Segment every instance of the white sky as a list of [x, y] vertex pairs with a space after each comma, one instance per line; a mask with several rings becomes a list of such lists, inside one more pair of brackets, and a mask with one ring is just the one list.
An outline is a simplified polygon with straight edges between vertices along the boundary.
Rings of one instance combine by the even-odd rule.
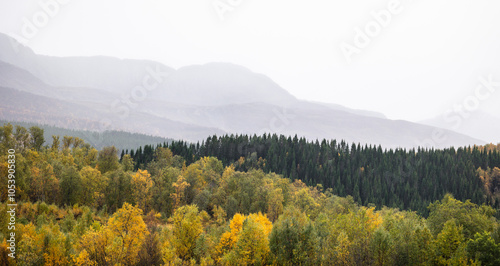
[[[351, 57], [352, 61], [349, 65], [340, 48], [342, 41], [354, 46], [355, 28], [364, 29], [366, 25], [374, 20], [370, 12], [386, 10], [390, 0], [312, 0], [306, 1], [276, 0], [66, 0], [67, 4], [57, 4], [60, 8], [33, 37], [27, 38], [26, 44], [39, 54], [63, 56], [78, 55], [107, 55], [121, 58], [152, 59], [176, 68], [192, 64], [203, 64], [209, 62], [229, 62], [245, 66], [255, 72], [266, 74], [299, 99], [336, 103], [349, 107], [382, 112], [392, 119], [404, 119], [414, 121], [440, 115], [455, 104], [462, 103], [467, 96], [473, 96], [481, 76], [492, 75], [494, 81], [500, 81], [500, 0], [455, 0], [451, 1], [421, 0], [400, 0], [399, 14], [393, 14], [391, 20], [369, 44]], [[0, 0], [0, 32], [23, 37], [23, 28], [27, 20], [32, 21], [44, 10], [40, 3], [53, 2], [57, 0]], [[480, 108], [496, 115], [500, 114], [500, 86], [490, 97], [480, 101]], [[234, 6], [232, 11], [226, 12], [222, 21], [213, 6], [215, 2]]]

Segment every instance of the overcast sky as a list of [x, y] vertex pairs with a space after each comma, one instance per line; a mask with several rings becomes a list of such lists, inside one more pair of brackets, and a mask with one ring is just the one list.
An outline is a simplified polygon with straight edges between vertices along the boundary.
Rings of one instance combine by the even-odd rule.
[[[121, 58], [152, 59], [176, 68], [188, 65], [212, 62], [231, 62], [267, 75], [298, 98], [340, 104], [348, 107], [382, 112], [390, 118], [416, 121], [439, 115], [455, 105], [475, 97], [475, 89], [481, 84], [479, 78], [491, 76], [493, 81], [500, 81], [500, 0], [411, 1], [347, 0], [343, 1], [325, 0], [296, 1], [290, 0], [79, 0], [21, 0], [0, 0], [0, 31], [18, 38], [37, 53], [60, 56], [85, 55], [107, 55]], [[493, 93], [482, 92], [479, 107], [493, 114], [500, 114], [500, 87]], [[32, 23], [38, 31], [32, 36], [26, 36], [26, 25]], [[40, 3], [53, 3], [45, 7]]]

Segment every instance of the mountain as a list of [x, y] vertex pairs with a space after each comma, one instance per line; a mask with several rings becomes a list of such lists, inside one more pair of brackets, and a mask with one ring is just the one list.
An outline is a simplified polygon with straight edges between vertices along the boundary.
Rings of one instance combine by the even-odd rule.
[[[0, 106], [0, 119], [36, 122], [76, 129], [95, 130], [112, 129], [192, 141], [202, 140], [211, 135], [241, 133], [245, 134], [276, 133], [303, 136], [311, 140], [320, 139], [343, 139], [347, 141], [379, 145], [389, 148], [425, 146], [442, 147], [481, 144], [485, 142], [452, 131], [405, 121], [390, 120], [378, 113], [351, 109], [338, 105], [298, 100], [268, 77], [237, 65], [224, 63], [213, 63], [185, 67], [175, 70], [157, 62], [142, 60], [124, 60], [108, 57], [54, 57], [35, 54], [31, 49], [20, 44], [13, 45], [16, 41], [0, 33], [0, 91], [5, 97]], [[442, 141], [432, 140], [437, 131], [447, 138]]]
[[461, 116], [457, 114], [446, 117], [444, 115], [421, 121], [420, 123], [432, 126], [440, 127], [451, 130], [480, 139], [484, 140], [490, 143], [500, 143], [500, 117], [494, 115], [483, 111], [478, 111], [467, 113], [467, 116]]
[[281, 134], [304, 136], [312, 140], [325, 138], [330, 139], [344, 139], [350, 142], [363, 143], [382, 144], [386, 147], [415, 147], [420, 145], [427, 146], [433, 144], [437, 147], [461, 146], [483, 142], [479, 140], [472, 140], [468, 137], [448, 130], [442, 130], [447, 139], [442, 142], [431, 140], [436, 128], [399, 120], [390, 120], [381, 118], [362, 116], [347, 112], [335, 110], [319, 105], [313, 105], [313, 109], [309, 103], [299, 104], [293, 107], [283, 107], [262, 103], [242, 104], [238, 105], [204, 106], [196, 106], [170, 105], [164, 106], [150, 103], [147, 108], [154, 115], [167, 118], [175, 117], [176, 121], [181, 121], [206, 127], [214, 127], [219, 128], [227, 132], [245, 134], [260, 134], [268, 132], [277, 132]]
[[0, 34], [0, 61], [4, 62], [28, 71], [45, 83], [52, 86], [93, 88], [121, 94], [125, 92], [133, 93], [135, 87], [143, 85], [146, 78], [148, 84], [156, 85], [155, 89], [147, 92], [146, 99], [160, 99], [179, 103], [203, 105], [236, 104], [254, 102], [263, 102], [275, 104], [292, 104], [298, 100], [269, 78], [261, 74], [254, 73], [243, 67], [231, 64], [215, 63], [197, 66], [190, 66], [182, 68], [176, 71], [160, 63], [144, 60], [121, 60], [116, 58], [100, 56], [90, 57], [57, 57], [37, 55], [29, 48], [18, 43], [15, 50], [11, 44], [17, 42], [6, 35]]
[[48, 85], [28, 71], [20, 68], [8, 63], [0, 61], [0, 86], [11, 88], [37, 95], [63, 100], [72, 100], [85, 102], [89, 102], [106, 104], [119, 97], [119, 94], [97, 89], [81, 87], [57, 87]]
[[258, 102], [286, 106], [296, 103], [298, 100], [269, 78], [261, 74], [254, 73], [247, 69], [237, 65], [225, 63], [209, 63], [204, 65], [196, 65], [185, 67], [179, 69], [169, 77], [169, 81], [160, 89], [152, 92], [156, 95], [165, 101], [202, 106], [213, 106], [229, 104], [242, 104]]
[[314, 104], [325, 106], [329, 108], [355, 114], [359, 115], [364, 116], [379, 118], [385, 119], [387, 118], [384, 114], [377, 112], [355, 109], [348, 108], [338, 104], [327, 103], [315, 102], [311, 102]]
[[0, 95], [2, 95], [2, 102], [0, 108], [0, 119], [13, 122], [17, 121], [32, 122], [50, 125], [68, 129], [72, 129], [96, 131], [100, 132], [108, 130], [118, 130], [155, 136], [172, 136], [169, 138], [195, 140], [204, 138], [208, 135], [215, 134], [224, 134], [224, 131], [213, 128], [205, 128], [200, 126], [178, 122], [138, 112], [132, 114], [126, 119], [116, 119], [115, 115], [70, 102], [38, 95], [9, 88], [0, 87]]
[[[0, 33], [0, 61], [8, 63], [17, 67], [28, 71], [45, 83], [52, 86], [73, 87], [82, 87], [93, 88], [111, 92], [120, 93], [126, 88], [132, 89], [133, 87], [141, 84], [149, 66], [155, 66], [160, 64], [155, 62], [144, 60], [122, 60], [117, 58], [100, 56], [88, 57], [58, 57], [39, 55], [35, 54], [31, 49], [17, 42], [8, 36]], [[162, 72], [172, 72], [174, 70], [161, 64]]]

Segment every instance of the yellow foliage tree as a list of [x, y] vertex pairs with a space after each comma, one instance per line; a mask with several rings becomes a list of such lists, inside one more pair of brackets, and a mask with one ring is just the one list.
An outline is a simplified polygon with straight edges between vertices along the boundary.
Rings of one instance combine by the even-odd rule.
[[[226, 167], [223, 172], [222, 176], [221, 181], [224, 182], [231, 176], [235, 173], [235, 167], [233, 165], [229, 165], [231, 166]], [[222, 183], [221, 185], [223, 185]]]
[[86, 250], [83, 250], [76, 258], [74, 261], [74, 265], [81, 266], [95, 266], [99, 265], [97, 262], [91, 259], [90, 256]]
[[119, 263], [126, 265], [132, 265], [136, 263], [138, 259], [138, 253], [144, 241], [145, 237], [149, 233], [142, 218], [142, 210], [128, 203], [124, 203], [122, 208], [116, 211], [110, 219], [108, 223], [108, 230], [110, 231], [112, 242], [109, 248], [109, 261], [114, 264]]
[[266, 264], [270, 252], [269, 243], [269, 235], [272, 230], [272, 223], [261, 213], [256, 214], [250, 214], [245, 220], [240, 231], [239, 231], [236, 242], [231, 251], [222, 258], [222, 263], [230, 265], [259, 265]]
[[233, 248], [238, 239], [239, 234], [242, 229], [244, 220], [245, 220], [245, 216], [241, 214], [237, 213], [233, 217], [230, 222], [230, 231], [222, 234], [219, 244], [216, 248], [216, 262], [220, 262], [223, 256]]
[[334, 248], [334, 256], [338, 261], [340, 265], [351, 265], [350, 255], [350, 251], [349, 250], [351, 245], [351, 241], [349, 240], [347, 235], [345, 232], [341, 232], [337, 237], [337, 244]]
[[8, 245], [6, 239], [4, 238], [2, 242], [0, 244], [0, 265], [9, 265], [14, 264], [13, 262], [13, 258], [9, 258], [9, 255], [8, 255], [11, 251], [8, 249], [10, 245]]
[[53, 204], [56, 200], [56, 195], [58, 195], [59, 187], [59, 181], [56, 177], [52, 167], [48, 162], [43, 162], [37, 167], [32, 167], [31, 172], [31, 180], [30, 184], [31, 190], [31, 199], [45, 201]]
[[70, 262], [66, 256], [65, 242], [66, 236], [59, 230], [59, 226], [51, 224], [49, 225], [45, 225], [39, 230], [38, 234], [42, 236], [44, 240], [44, 255], [43, 253], [44, 261], [44, 265], [54, 266], [57, 265], [66, 265]]
[[266, 237], [268, 237], [272, 230], [273, 225], [271, 221], [268, 219], [266, 215], [264, 215], [260, 212], [256, 214], [250, 214], [247, 219], [254, 220], [259, 224], [261, 225], [264, 233]]
[[19, 231], [22, 232], [22, 238], [18, 243], [16, 248], [18, 248], [18, 255], [16, 259], [23, 262], [27, 265], [42, 265], [44, 260], [42, 246], [43, 248], [43, 240], [42, 235], [37, 233], [35, 225], [31, 223], [25, 225], [19, 224]]
[[226, 218], [227, 214], [223, 208], [217, 205], [215, 205], [213, 209], [213, 217], [215, 221], [216, 225], [221, 226], [226, 222]]
[[77, 265], [106, 265], [108, 257], [107, 252], [107, 248], [111, 242], [111, 236], [110, 231], [105, 228], [98, 230], [91, 228], [81, 237], [76, 249], [80, 250], [80, 252], [74, 259], [74, 263]]
[[138, 202], [139, 208], [145, 211], [149, 211], [149, 203], [152, 196], [151, 189], [153, 186], [153, 182], [150, 175], [147, 170], [143, 170], [139, 169], [136, 174], [132, 178], [132, 191], [134, 199]]
[[186, 203], [185, 196], [186, 189], [190, 186], [190, 184], [186, 182], [186, 181], [182, 175], [178, 177], [177, 181], [172, 184], [173, 188], [174, 188], [175, 192], [171, 194], [171, 196], [174, 202], [174, 207], [173, 209], [175, 210], [182, 205]]

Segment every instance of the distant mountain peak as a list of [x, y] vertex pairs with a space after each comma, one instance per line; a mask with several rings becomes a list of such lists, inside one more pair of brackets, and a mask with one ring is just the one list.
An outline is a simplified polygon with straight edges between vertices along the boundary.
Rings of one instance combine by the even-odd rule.
[[180, 68], [174, 74], [169, 84], [165, 84], [166, 95], [170, 100], [179, 102], [210, 106], [211, 105], [240, 104], [245, 103], [260, 102], [273, 104], [281, 106], [293, 104], [298, 100], [268, 77], [264, 75], [253, 72], [247, 68], [231, 63], [222, 63], [219, 62], [200, 65], [193, 65]]

